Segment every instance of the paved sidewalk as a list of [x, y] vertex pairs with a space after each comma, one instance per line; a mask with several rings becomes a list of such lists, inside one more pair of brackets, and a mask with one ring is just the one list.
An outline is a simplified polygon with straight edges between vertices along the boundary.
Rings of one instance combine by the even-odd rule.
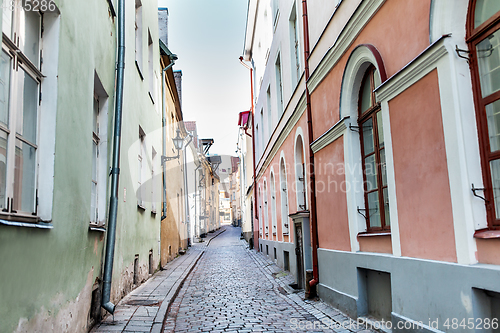
[[295, 282], [292, 274], [283, 270], [271, 259], [262, 253], [255, 250], [248, 249], [248, 244], [244, 241], [241, 242], [245, 246], [250, 256], [256, 261], [259, 268], [264, 272], [267, 277], [274, 285], [274, 290], [284, 296], [314, 317], [311, 321], [318, 321], [334, 329], [335, 332], [349, 333], [347, 332], [372, 333], [376, 331], [368, 329], [365, 324], [359, 324], [340, 311], [327, 304], [318, 298], [310, 300], [305, 298], [305, 294], [304, 290], [297, 291], [293, 289], [288, 285]]
[[92, 329], [91, 333], [126, 332], [155, 333], [161, 332], [162, 327], [165, 316], [173, 300], [187, 277], [203, 254], [212, 239], [225, 231], [227, 227], [223, 227], [214, 233], [208, 234], [203, 243], [199, 243], [193, 244], [186, 254], [178, 257], [164, 266], [164, 270], [158, 272], [152, 277], [125, 297], [117, 304], [114, 315], [109, 315], [99, 324]]
[[248, 250], [246, 242], [240, 241], [240, 229], [229, 227], [223, 235], [215, 239], [207, 249], [202, 259], [187, 278], [171, 306], [166, 318], [163, 333], [192, 333], [210, 332], [214, 333], [285, 332], [375, 333], [366, 329], [365, 325], [357, 325], [341, 312], [318, 300], [304, 300], [304, 291], [296, 292], [287, 285], [293, 281], [293, 277], [287, 272], [282, 271], [274, 262], [261, 254]]

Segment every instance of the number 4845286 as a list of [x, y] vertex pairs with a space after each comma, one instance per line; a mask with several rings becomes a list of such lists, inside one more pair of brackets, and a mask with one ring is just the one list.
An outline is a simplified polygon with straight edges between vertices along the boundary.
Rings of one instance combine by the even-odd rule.
[[465, 318], [460, 321], [456, 318], [447, 318], [443, 325], [445, 327], [448, 329], [456, 329], [461, 328], [466, 329], [480, 329], [478, 330], [484, 329], [486, 330], [493, 329], [495, 330], [499, 328], [499, 319], [497, 318], [489, 319], [491, 318], [469, 318], [466, 320]]

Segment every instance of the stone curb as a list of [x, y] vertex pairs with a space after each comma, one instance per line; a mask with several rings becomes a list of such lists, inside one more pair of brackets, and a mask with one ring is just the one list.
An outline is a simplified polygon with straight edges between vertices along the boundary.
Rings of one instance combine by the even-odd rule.
[[205, 250], [202, 250], [199, 254], [197, 258], [191, 263], [189, 268], [184, 271], [180, 278], [176, 281], [163, 301], [154, 320], [153, 326], [150, 333], [161, 333], [164, 327], [166, 318], [172, 304], [178, 294], [179, 291], [182, 287], [185, 281], [203, 255]]
[[[159, 333], [163, 332], [168, 313], [170, 309], [173, 302], [177, 296], [185, 281], [190, 274], [194, 269], [198, 262], [201, 258], [205, 252], [205, 248], [203, 248], [198, 256], [190, 265], [189, 269], [186, 269], [179, 279], [178, 279], [165, 298], [155, 318], [151, 333]], [[227, 230], [224, 229], [215, 235], [210, 238], [205, 246], [207, 248], [212, 240]], [[167, 303], [165, 300], [168, 298]]]

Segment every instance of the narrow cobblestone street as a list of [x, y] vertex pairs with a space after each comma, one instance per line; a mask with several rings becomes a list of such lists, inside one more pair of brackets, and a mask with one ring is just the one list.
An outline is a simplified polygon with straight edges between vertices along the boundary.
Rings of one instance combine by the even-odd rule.
[[[320, 302], [324, 309], [329, 311], [328, 315], [309, 303], [304, 302], [296, 293], [289, 295], [263, 266], [239, 239], [240, 228], [227, 227], [226, 231], [212, 241], [194, 270], [187, 279], [170, 309], [163, 332], [284, 332], [288, 331], [333, 332], [325, 327], [310, 327], [306, 330], [300, 330], [298, 323], [305, 329], [305, 324], [328, 320], [341, 322], [349, 319], [339, 312], [326, 306]], [[350, 332], [345, 329], [335, 329], [336, 332]]]

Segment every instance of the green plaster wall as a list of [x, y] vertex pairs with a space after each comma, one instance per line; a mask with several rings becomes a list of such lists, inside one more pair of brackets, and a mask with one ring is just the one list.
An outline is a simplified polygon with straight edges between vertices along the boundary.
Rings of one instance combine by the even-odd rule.
[[[107, 1], [101, 0], [77, 1], [59, 0], [56, 3], [60, 11], [57, 112], [52, 220], [54, 229], [44, 230], [0, 225], [0, 281], [0, 332], [22, 331], [41, 318], [55, 321], [59, 313], [64, 311], [72, 313], [63, 324], [70, 332], [84, 332], [90, 305], [89, 284], [93, 283], [101, 275], [105, 233], [89, 231], [90, 214], [92, 131], [92, 100], [94, 85], [94, 71], [97, 72], [108, 95], [108, 165], [111, 165], [111, 157], [113, 126], [116, 46], [115, 19], [110, 16]], [[157, 264], [160, 214], [152, 215], [149, 202], [145, 211], [138, 210], [132, 185], [135, 180], [132, 176], [137, 174], [137, 161], [129, 166], [127, 150], [138, 137], [138, 124], [147, 132], [161, 127], [161, 119], [148, 95], [148, 72], [144, 73], [145, 81], [141, 81], [134, 63], [135, 52], [134, 29], [134, 1], [127, 1], [126, 16], [126, 63], [124, 92], [121, 166], [117, 231], [112, 290], [115, 302], [120, 293], [122, 271], [134, 261], [134, 255], [139, 253], [141, 264], [147, 263], [150, 248]], [[143, 69], [147, 72], [147, 30], [149, 25], [154, 43], [155, 67], [159, 71], [157, 12], [156, 3], [144, 1], [143, 13], [144, 33], [144, 62]], [[161, 141], [154, 144], [156, 150], [161, 156]], [[127, 188], [127, 202], [123, 200], [123, 188]], [[161, 193], [161, 183], [158, 183], [157, 193]], [[44, 62], [52, 61], [44, 57]]]

